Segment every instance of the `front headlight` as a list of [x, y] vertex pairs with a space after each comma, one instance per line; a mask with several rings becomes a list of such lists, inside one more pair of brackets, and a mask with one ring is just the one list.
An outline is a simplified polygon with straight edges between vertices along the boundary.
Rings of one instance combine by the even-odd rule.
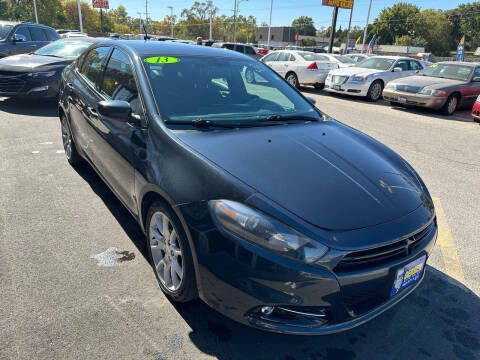
[[233, 234], [254, 244], [274, 252], [282, 256], [286, 257], [309, 264], [313, 263], [319, 259], [328, 251], [327, 247], [305, 236], [293, 229], [270, 217], [243, 204], [227, 200], [211, 200], [209, 204], [211, 214], [220, 226]]
[[420, 94], [432, 96], [438, 96], [436, 97], [446, 96], [446, 92], [444, 91], [428, 89], [423, 88], [419, 93]]
[[37, 72], [29, 73], [28, 76], [34, 78], [48, 78], [53, 76], [57, 72], [53, 71], [49, 71], [47, 72]]
[[366, 76], [353, 76], [351, 77], [351, 81], [362, 82], [363, 82], [367, 81], [368, 77], [368, 75]]

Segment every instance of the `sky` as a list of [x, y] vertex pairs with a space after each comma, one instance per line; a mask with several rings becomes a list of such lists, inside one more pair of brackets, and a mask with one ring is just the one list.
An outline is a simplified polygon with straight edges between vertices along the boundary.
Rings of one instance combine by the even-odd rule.
[[[282, 26], [291, 25], [292, 20], [300, 16], [309, 16], [313, 18], [316, 28], [327, 27], [331, 25], [332, 13], [332, 7], [321, 6], [321, 0], [273, 0], [273, 7], [272, 26]], [[174, 14], [179, 15], [184, 8], [189, 8], [195, 0], [147, 0], [149, 16], [155, 20], [161, 20], [165, 15], [170, 14], [169, 6], [174, 6]], [[245, 16], [252, 15], [256, 17], [258, 24], [269, 21], [270, 0], [241, 0], [238, 11]], [[423, 9], [432, 8], [445, 10], [454, 8], [459, 4], [471, 3], [475, 0], [403, 0], [416, 5]], [[124, 6], [131, 17], [138, 17], [137, 12], [145, 13], [145, 0], [109, 0], [110, 8], [115, 8], [120, 5]], [[352, 19], [352, 26], [365, 26], [366, 19], [370, 0], [355, 0]], [[372, 0], [372, 7], [370, 17], [370, 22], [376, 17], [383, 8], [392, 6], [402, 0]], [[219, 9], [219, 14], [233, 15], [234, 0], [212, 0], [214, 5]], [[339, 9], [337, 27], [347, 28], [351, 10]]]

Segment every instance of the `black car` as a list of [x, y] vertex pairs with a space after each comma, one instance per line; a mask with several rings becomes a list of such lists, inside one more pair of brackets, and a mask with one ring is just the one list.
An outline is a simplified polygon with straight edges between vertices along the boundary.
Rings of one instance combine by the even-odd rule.
[[0, 21], [0, 58], [12, 55], [32, 52], [38, 49], [52, 41], [58, 40], [60, 37], [56, 30], [48, 26], [40, 24], [26, 22], [22, 23], [16, 22]]
[[86, 49], [101, 39], [83, 37], [81, 38], [62, 39], [51, 43], [32, 53], [16, 55], [0, 59], [0, 96], [11, 97], [48, 98], [57, 98], [61, 74], [64, 68], [70, 64]]
[[332, 119], [315, 108], [310, 101], [266, 66], [244, 55], [213, 48], [165, 42], [111, 41], [98, 43], [63, 72], [58, 109], [67, 161], [74, 164], [87, 160], [140, 224], [145, 233], [151, 263], [163, 293], [176, 302], [186, 302], [199, 297], [216, 310], [237, 321], [263, 330], [299, 334], [324, 334], [348, 329], [375, 317], [403, 299], [416, 288], [424, 276], [425, 263], [438, 236], [433, 202], [424, 184], [414, 169], [390, 149], [364, 134]]
[[214, 42], [209, 46], [213, 47], [226, 49], [235, 51], [249, 56], [255, 59], [260, 59], [263, 55], [257, 53], [253, 47], [249, 45], [245, 44], [238, 43], [220, 42]]

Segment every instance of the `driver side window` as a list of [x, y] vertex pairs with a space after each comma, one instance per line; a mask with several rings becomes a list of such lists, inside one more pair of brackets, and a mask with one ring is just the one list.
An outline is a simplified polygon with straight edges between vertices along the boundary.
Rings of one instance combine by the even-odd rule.
[[20, 26], [16, 29], [15, 34], [16, 34], [25, 36], [26, 40], [27, 41], [31, 41], [31, 36], [29, 31], [27, 27], [25, 26]]
[[127, 101], [130, 105], [132, 112], [138, 114], [138, 92], [132, 68], [128, 56], [118, 49], [114, 49], [106, 67], [100, 91], [107, 99], [114, 100], [120, 100]]

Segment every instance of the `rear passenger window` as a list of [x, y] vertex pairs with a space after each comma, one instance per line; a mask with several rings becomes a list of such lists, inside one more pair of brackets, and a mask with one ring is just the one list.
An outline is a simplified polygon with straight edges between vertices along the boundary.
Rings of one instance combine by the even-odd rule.
[[45, 28], [43, 29], [49, 41], [53, 41], [59, 39], [59, 36], [55, 30], [47, 28]]
[[256, 53], [253, 49], [253, 48], [247, 46], [246, 48], [245, 46], [245, 53], [249, 55], [255, 55]]
[[138, 113], [137, 106], [138, 92], [132, 69], [128, 56], [118, 49], [114, 49], [106, 67], [102, 84], [100, 90], [103, 95], [109, 99], [114, 100], [121, 100], [126, 101], [129, 103], [133, 113]]
[[99, 47], [91, 50], [89, 52], [86, 56], [83, 62], [80, 72], [84, 77], [92, 86], [96, 87], [96, 85], [99, 80], [99, 76], [102, 70], [102, 65], [106, 56], [107, 56], [110, 49], [109, 47]]
[[282, 54], [281, 52], [277, 60], [278, 61], [288, 61], [289, 55], [291, 54], [285, 53], [283, 52]]
[[423, 68], [420, 64], [419, 62], [415, 61], [410, 61], [410, 70], [422, 70]]
[[31, 37], [30, 32], [29, 32], [27, 27], [25, 26], [20, 26], [15, 30], [15, 34], [17, 34], [25, 36], [27, 41], [31, 41]]
[[263, 60], [264, 62], [268, 62], [277, 61], [276, 59], [278, 55], [278, 53], [270, 53], [272, 54], [268, 54]]
[[234, 50], [241, 53], [244, 53], [245, 50], [243, 45], [236, 45], [236, 49], [234, 46]]
[[35, 41], [47, 41], [47, 38], [42, 28], [29, 26], [29, 28], [32, 40]]

